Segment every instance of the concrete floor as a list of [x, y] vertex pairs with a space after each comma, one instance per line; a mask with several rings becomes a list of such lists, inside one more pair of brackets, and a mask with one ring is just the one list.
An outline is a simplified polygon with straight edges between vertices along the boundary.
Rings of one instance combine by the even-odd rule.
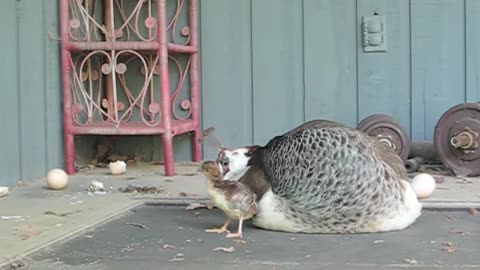
[[[221, 235], [204, 232], [204, 229], [220, 225], [224, 222], [224, 215], [219, 210], [187, 210], [183, 207], [175, 206], [140, 206], [131, 212], [80, 237], [67, 243], [52, 247], [35, 255], [27, 261], [29, 269], [45, 270], [50, 269], [198, 269], [241, 269], [246, 265], [251, 269], [353, 269], [395, 269], [409, 267], [425, 269], [461, 269], [480, 268], [479, 250], [480, 216], [472, 216], [465, 211], [457, 212], [436, 212], [426, 211], [414, 226], [404, 231], [378, 234], [346, 235], [306, 235], [264, 231], [250, 225], [245, 227], [245, 242], [228, 239]], [[218, 247], [234, 248], [234, 252], [228, 253], [213, 250]], [[231, 225], [232, 232], [236, 229], [236, 224]], [[447, 253], [446, 248], [452, 249]]]
[[[126, 175], [116, 176], [109, 176], [106, 169], [87, 170], [70, 177], [69, 187], [61, 191], [46, 190], [44, 178], [27, 185], [13, 189], [9, 195], [0, 199], [0, 267], [8, 264], [8, 260], [28, 261], [28, 256], [55, 243], [62, 243], [115, 218], [147, 202], [156, 202], [160, 203], [173, 202], [183, 203], [191, 201], [203, 201], [207, 198], [204, 177], [196, 173], [198, 164], [178, 164], [177, 169], [178, 176], [164, 177], [162, 166], [142, 165], [129, 165]], [[436, 176], [441, 182], [432, 196], [424, 201], [425, 208], [459, 208], [480, 207], [480, 180], [449, 177], [445, 176]], [[154, 208], [150, 211], [159, 211], [158, 216], [145, 215], [135, 219], [137, 223], [163, 224], [157, 230], [163, 229], [164, 224], [155, 218], [162, 217], [171, 218], [184, 216], [184, 211]], [[158, 194], [128, 194], [119, 192], [117, 188], [124, 187], [130, 184], [140, 186], [161, 186], [166, 190]], [[107, 189], [107, 195], [89, 194], [85, 189], [92, 180], [102, 181]], [[416, 233], [429, 233], [429, 227], [437, 229], [435, 220], [445, 218], [433, 216], [429, 219], [427, 213], [425, 216], [428, 226], [419, 228]], [[284, 234], [278, 234], [270, 232], [261, 232], [272, 237], [272, 246], [278, 247]], [[148, 230], [129, 228], [135, 237], [142, 237], [142, 233], [151, 232], [155, 233], [155, 227], [149, 226]], [[396, 247], [400, 250], [407, 248], [407, 242], [397, 242]], [[346, 236], [315, 236], [315, 238], [330, 237], [339, 241]], [[145, 259], [150, 255], [146, 253], [137, 255], [136, 260]], [[352, 250], [344, 249], [349, 245], [344, 245], [342, 249], [349, 254], [358, 248], [352, 246]], [[178, 229], [171, 237], [181, 239]], [[448, 234], [445, 228], [437, 232]], [[363, 242], [372, 240], [367, 238], [358, 240]], [[212, 258], [225, 254], [211, 254]], [[55, 213], [66, 215], [62, 216], [51, 215]], [[282, 253], [273, 253], [279, 256], [284, 257]], [[91, 269], [103, 269], [96, 266]], [[171, 226], [173, 222], [165, 222]], [[195, 229], [201, 234], [200, 228]], [[215, 220], [221, 220], [220, 215]], [[107, 243], [109, 238], [103, 238]], [[124, 239], [123, 245], [129, 239]], [[388, 262], [394, 264], [403, 262]], [[267, 269], [273, 269], [268, 264]], [[405, 232], [406, 237], [411, 233]], [[439, 253], [446, 256], [451, 254]], [[109, 235], [113, 239], [117, 236]], [[470, 226], [468, 222], [464, 226]]]

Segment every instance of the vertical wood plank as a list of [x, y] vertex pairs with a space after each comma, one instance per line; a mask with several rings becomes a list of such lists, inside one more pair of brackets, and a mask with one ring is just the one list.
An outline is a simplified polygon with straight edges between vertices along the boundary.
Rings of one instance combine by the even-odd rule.
[[303, 73], [303, 34], [302, 1], [280, 0], [252, 1], [252, 37], [253, 59], [253, 102], [254, 124], [254, 144], [266, 144], [269, 139], [294, 127], [304, 121], [304, 96]]
[[0, 33], [2, 33], [2, 52], [0, 55], [0, 73], [2, 84], [2, 97], [0, 100], [0, 123], [3, 128], [1, 133], [0, 148], [0, 185], [15, 185], [19, 179], [20, 168], [19, 143], [19, 116], [18, 105], [19, 99], [18, 95], [17, 68], [18, 68], [17, 61], [17, 20], [16, 15], [17, 1], [1, 1], [0, 6]]
[[[201, 54], [202, 106], [203, 128], [211, 126], [217, 127], [215, 133], [226, 146], [233, 147], [252, 143], [252, 103], [251, 20], [251, 2], [247, 0], [240, 1], [232, 0], [201, 0]], [[204, 145], [204, 159], [216, 157], [217, 149]]]
[[44, 88], [46, 119], [45, 125], [46, 153], [46, 165], [47, 169], [64, 167], [63, 156], [63, 133], [62, 100], [61, 81], [60, 58], [60, 42], [49, 37], [47, 32], [53, 33], [53, 37], [59, 36], [58, 1], [43, 0], [45, 18], [43, 35], [44, 45], [44, 66], [45, 84]]
[[434, 128], [441, 115], [451, 107], [465, 101], [465, 42], [464, 27], [465, 19], [464, 1], [434, 0], [426, 0], [422, 1], [411, 1], [411, 16], [412, 32], [411, 36], [412, 48], [412, 129], [413, 139], [420, 140], [432, 140]]
[[[357, 18], [358, 22], [358, 93], [359, 119], [360, 121], [371, 114], [380, 113], [388, 114], [398, 120], [407, 133], [410, 133], [410, 47], [409, 0], [383, 1], [385, 0], [358, 0]], [[371, 52], [365, 53], [362, 46], [363, 40], [361, 28], [362, 16], [372, 16], [375, 12], [386, 17], [387, 52]]]
[[30, 179], [45, 175], [46, 165], [46, 149], [45, 145], [46, 141], [45, 130], [46, 123], [45, 118], [45, 100], [44, 91], [46, 71], [44, 68], [44, 35], [46, 34], [44, 28], [44, 18], [43, 1], [33, 0], [24, 0], [18, 2], [19, 22], [19, 56], [20, 74], [19, 72], [20, 114], [21, 132], [20, 136], [21, 144], [21, 156], [22, 178]]
[[304, 0], [303, 13], [304, 36], [305, 86], [305, 113], [306, 121], [319, 118], [335, 120], [350, 126], [357, 126], [357, 69], [356, 24], [356, 0]]
[[480, 37], [479, 33], [480, 25], [480, 1], [476, 0], [465, 0], [465, 5], [466, 16], [465, 20], [466, 34], [465, 40], [466, 40], [466, 89], [466, 102], [480, 102]]

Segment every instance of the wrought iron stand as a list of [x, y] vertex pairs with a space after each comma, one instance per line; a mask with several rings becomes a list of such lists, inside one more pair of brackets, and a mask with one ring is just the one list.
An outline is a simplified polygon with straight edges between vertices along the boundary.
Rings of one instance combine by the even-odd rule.
[[[60, 0], [62, 56], [64, 132], [66, 168], [68, 174], [75, 174], [75, 154], [74, 135], [162, 135], [166, 176], [174, 175], [173, 137], [181, 134], [192, 133], [193, 161], [202, 160], [201, 146], [198, 140], [201, 135], [200, 126], [199, 51], [198, 34], [198, 0], [179, 0], [173, 1], [161, 0]], [[176, 86], [171, 90], [172, 81], [176, 81]]]

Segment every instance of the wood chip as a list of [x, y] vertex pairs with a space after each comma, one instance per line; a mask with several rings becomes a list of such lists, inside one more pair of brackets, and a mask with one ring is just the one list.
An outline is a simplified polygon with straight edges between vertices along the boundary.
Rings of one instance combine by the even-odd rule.
[[193, 202], [194, 203], [190, 203], [184, 208], [187, 210], [192, 210], [204, 208], [207, 208], [207, 205], [199, 203]]
[[231, 253], [235, 251], [235, 248], [232, 246], [228, 248], [224, 247], [217, 247], [212, 250], [214, 251], [221, 251], [225, 253]]
[[414, 259], [404, 259], [404, 261], [412, 265], [418, 264], [416, 263], [418, 262]]
[[163, 248], [166, 249], [176, 249], [176, 247], [172, 245], [168, 244], [164, 244]]
[[453, 246], [444, 246], [443, 245], [442, 250], [447, 252], [448, 253], [453, 253], [457, 251], [458, 249], [457, 247]]

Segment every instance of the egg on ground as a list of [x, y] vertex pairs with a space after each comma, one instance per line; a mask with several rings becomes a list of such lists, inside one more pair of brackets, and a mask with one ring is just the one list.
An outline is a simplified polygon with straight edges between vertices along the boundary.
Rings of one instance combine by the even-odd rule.
[[413, 189], [416, 194], [417, 198], [421, 199], [429, 197], [433, 192], [435, 190], [436, 184], [435, 180], [431, 175], [424, 173], [420, 173], [415, 176], [411, 181], [411, 185]]

